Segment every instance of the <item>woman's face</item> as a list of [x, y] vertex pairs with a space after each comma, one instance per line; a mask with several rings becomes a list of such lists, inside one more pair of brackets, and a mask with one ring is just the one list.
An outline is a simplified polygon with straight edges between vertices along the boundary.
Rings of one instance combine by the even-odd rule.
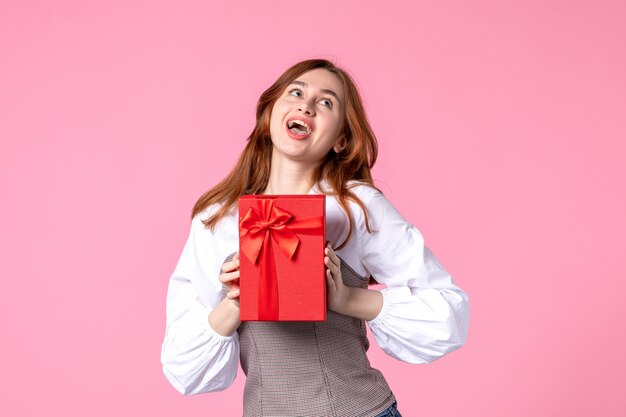
[[319, 163], [332, 147], [339, 153], [345, 146], [345, 139], [342, 134], [345, 116], [344, 103], [344, 92], [342, 84], [338, 77], [325, 69], [313, 69], [299, 76], [289, 85], [275, 103], [271, 111], [270, 124], [270, 134], [274, 147], [274, 151], [290, 159], [306, 162]]

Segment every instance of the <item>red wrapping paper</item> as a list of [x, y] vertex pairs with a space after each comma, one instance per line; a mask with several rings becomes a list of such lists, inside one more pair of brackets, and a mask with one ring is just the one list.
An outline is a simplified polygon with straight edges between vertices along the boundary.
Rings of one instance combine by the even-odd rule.
[[240, 281], [240, 317], [242, 321], [322, 321], [326, 319], [326, 285], [324, 260], [325, 236], [325, 195], [247, 195], [239, 198]]

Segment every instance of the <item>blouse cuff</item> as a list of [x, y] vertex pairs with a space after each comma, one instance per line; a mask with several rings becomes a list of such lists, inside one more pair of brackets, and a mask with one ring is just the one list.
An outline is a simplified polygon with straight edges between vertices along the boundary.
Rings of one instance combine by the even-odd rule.
[[[382, 326], [386, 319], [389, 315], [391, 305], [395, 302], [399, 301], [399, 299], [406, 298], [411, 296], [410, 289], [407, 287], [388, 287], [380, 290], [383, 297], [383, 305], [378, 315], [372, 320], [368, 321], [368, 324], [372, 327]], [[403, 289], [406, 290], [407, 294], [403, 296], [401, 293]]]
[[205, 343], [211, 340], [220, 345], [228, 344], [239, 335], [235, 331], [232, 335], [226, 336], [217, 333], [210, 325], [208, 317], [212, 309], [196, 304], [190, 312], [192, 318], [190, 325], [179, 328], [176, 344], [180, 346], [194, 346]]

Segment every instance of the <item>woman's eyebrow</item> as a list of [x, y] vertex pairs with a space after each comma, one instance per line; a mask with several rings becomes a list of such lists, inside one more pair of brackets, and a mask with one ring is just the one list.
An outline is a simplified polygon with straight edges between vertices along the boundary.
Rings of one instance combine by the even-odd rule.
[[[330, 94], [330, 95], [334, 96], [336, 100], [340, 103], [341, 103], [341, 101], [338, 96], [334, 91], [327, 89], [321, 89], [320, 91], [324, 93]], [[290, 83], [292, 84], [296, 84], [304, 87], [307, 88], [308, 86], [306, 83], [301, 81], [296, 80]]]

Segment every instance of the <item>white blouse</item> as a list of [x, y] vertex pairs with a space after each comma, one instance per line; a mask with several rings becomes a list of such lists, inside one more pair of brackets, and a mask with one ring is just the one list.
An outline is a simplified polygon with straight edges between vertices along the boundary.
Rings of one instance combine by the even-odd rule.
[[[364, 214], [357, 204], [350, 202], [350, 207], [356, 224], [349, 243], [342, 250], [336, 250], [337, 255], [357, 273], [365, 277], [373, 276], [378, 282], [387, 286], [381, 290], [383, 296], [383, 307], [377, 317], [368, 322], [376, 342], [384, 352], [400, 360], [412, 363], [429, 363], [463, 346], [467, 336], [470, 312], [468, 297], [453, 281], [450, 275], [426, 246], [419, 230], [403, 218], [382, 193], [366, 185], [358, 185], [352, 189], [367, 207], [372, 233], [366, 231]], [[215, 332], [208, 323], [208, 315], [222, 299], [222, 284], [219, 280], [221, 265], [227, 256], [239, 250], [238, 229], [238, 214], [235, 206], [217, 225], [215, 232], [205, 229], [201, 221], [208, 218], [219, 206], [212, 205], [194, 217], [188, 239], [169, 282], [166, 304], [166, 326], [161, 358], [164, 373], [169, 382], [182, 394], [189, 395], [223, 390], [232, 384], [237, 374], [239, 355], [239, 339], [236, 330], [231, 336], [223, 336]], [[348, 218], [334, 196], [326, 195], [326, 237], [334, 248], [340, 245], [347, 235], [349, 227]], [[328, 183], [324, 182], [312, 188], [309, 194], [319, 194], [322, 188], [328, 190]]]

